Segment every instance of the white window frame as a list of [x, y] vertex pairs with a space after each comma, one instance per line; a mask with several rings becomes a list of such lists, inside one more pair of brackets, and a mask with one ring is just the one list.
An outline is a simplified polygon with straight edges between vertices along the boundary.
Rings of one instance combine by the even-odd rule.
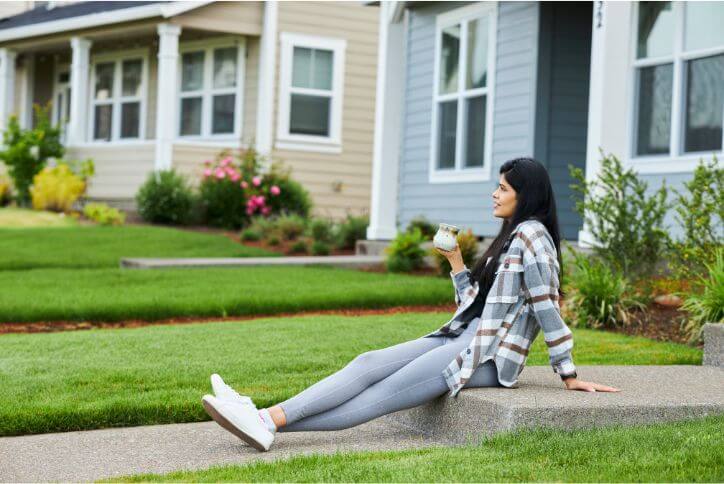
[[[631, 38], [629, 46], [629, 60], [628, 85], [633, 87], [629, 92], [627, 104], [627, 137], [628, 165], [642, 173], [658, 173], [689, 172], [694, 170], [702, 158], [706, 161], [715, 153], [721, 165], [724, 160], [724, 131], [723, 129], [722, 150], [716, 151], [683, 152], [685, 104], [685, 73], [685, 61], [724, 53], [724, 45], [691, 51], [684, 51], [685, 27], [685, 2], [671, 1], [674, 20], [674, 37], [672, 43], [672, 51], [670, 55], [639, 59], [636, 58], [638, 37], [639, 3], [632, 4], [633, 11], [631, 17]], [[673, 63], [671, 128], [669, 144], [669, 154], [636, 155], [639, 78], [638, 68], [657, 65]]]
[[[59, 94], [66, 89], [70, 92], [70, 69], [71, 67], [69, 62], [60, 62], [56, 57], [54, 64], [53, 76], [54, 76], [53, 84], [52, 111], [52, 123], [61, 127], [61, 140], [65, 145], [67, 138], [67, 129], [69, 117], [69, 112], [66, 118], [61, 117], [63, 106], [58, 106], [57, 101]], [[58, 76], [63, 72], [67, 72], [69, 78], [67, 82], [61, 83]]]
[[[497, 43], [498, 2], [480, 2], [440, 14], [436, 17], [433, 90], [432, 95], [432, 119], [430, 135], [429, 183], [451, 183], [487, 181], [491, 179], [494, 104], [495, 94], [495, 67]], [[463, 168], [463, 141], [464, 101], [469, 97], [474, 97], [486, 94], [486, 130], [484, 144], [484, 158], [482, 167]], [[469, 22], [485, 15], [490, 15], [487, 64], [488, 76], [485, 88], [465, 89], [467, 65], [467, 35]], [[442, 32], [445, 28], [461, 23], [461, 41], [459, 53], [458, 91], [451, 94], [439, 94], [440, 82], [440, 60], [442, 44]], [[438, 148], [439, 102], [457, 99], [456, 144], [455, 168], [451, 169], [437, 169]]]
[[[241, 140], [244, 115], [244, 91], [246, 68], [246, 38], [242, 36], [224, 36], [224, 37], [184, 42], [179, 45], [179, 55], [177, 69], [177, 102], [175, 126], [176, 141], [182, 143], [192, 141], [236, 141]], [[213, 58], [214, 50], [225, 47], [237, 47], [237, 73], [236, 86], [229, 88], [213, 88]], [[232, 133], [212, 134], [213, 95], [235, 94], [234, 129]], [[203, 78], [204, 86], [202, 90], [183, 93], [182, 88], [182, 75], [183, 53], [204, 51], [204, 59]], [[198, 97], [202, 98], [201, 132], [197, 135], [182, 135], [180, 123], [182, 99], [188, 97]]]
[[[91, 55], [90, 70], [89, 109], [86, 140], [87, 144], [96, 145], [123, 144], [133, 144], [146, 139], [146, 129], [148, 94], [148, 49], [140, 49]], [[142, 63], [141, 84], [141, 97], [121, 97], [122, 83], [122, 64], [124, 60], [140, 59]], [[134, 138], [120, 138], [121, 104], [128, 101], [140, 101], [139, 116], [139, 136]], [[98, 102], [95, 98], [96, 64], [114, 63], [113, 97], [111, 102], [104, 101]], [[111, 140], [94, 140], [95, 106], [109, 104], [113, 105], [111, 132]]]
[[[346, 39], [316, 36], [286, 32], [281, 32], [280, 73], [279, 97], [275, 149], [307, 151], [329, 153], [341, 153], [342, 149], [341, 135], [342, 125], [343, 90], [345, 70]], [[327, 91], [313, 89], [292, 87], [293, 47], [300, 47], [329, 50], [333, 51], [332, 81], [329, 136], [321, 136], [294, 134], [289, 132], [291, 97], [292, 93], [327, 95]]]

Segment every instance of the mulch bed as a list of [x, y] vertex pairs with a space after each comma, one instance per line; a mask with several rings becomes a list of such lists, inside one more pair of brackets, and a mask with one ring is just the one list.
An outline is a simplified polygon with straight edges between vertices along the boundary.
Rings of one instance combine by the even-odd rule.
[[[661, 306], [656, 303], [651, 303], [645, 311], [635, 311], [631, 313], [631, 323], [628, 325], [606, 330], [610, 331], [635, 336], [641, 336], [660, 341], [665, 341], [683, 344], [687, 344], [687, 338], [680, 333], [680, 328], [687, 318], [687, 312], [674, 308]], [[699, 343], [691, 345], [703, 349], [703, 343]]]
[[426, 312], [454, 312], [456, 307], [453, 303], [444, 305], [423, 305], [397, 306], [385, 308], [363, 309], [343, 309], [308, 311], [266, 314], [247, 316], [207, 317], [181, 317], [171, 318], [154, 321], [130, 320], [115, 322], [89, 322], [63, 321], [20, 323], [0, 323], [0, 334], [23, 333], [42, 333], [91, 329], [98, 328], [106, 329], [133, 328], [156, 325], [183, 324], [205, 322], [232, 322], [272, 317], [286, 317], [316, 315], [339, 315], [346, 316], [385, 315], [403, 313]]

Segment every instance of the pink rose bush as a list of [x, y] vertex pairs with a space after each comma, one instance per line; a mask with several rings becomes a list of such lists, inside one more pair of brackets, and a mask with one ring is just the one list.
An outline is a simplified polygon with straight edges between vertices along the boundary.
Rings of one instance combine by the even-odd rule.
[[[243, 157], [240, 163], [223, 153], [214, 161], [205, 159], [200, 189], [201, 200], [207, 222], [212, 225], [230, 228], [238, 228], [244, 225], [250, 217], [256, 214], [268, 216], [275, 210], [271, 204], [273, 199], [282, 195], [280, 187], [256, 172], [256, 161], [249, 163], [248, 157]], [[278, 202], [275, 207], [279, 206]]]

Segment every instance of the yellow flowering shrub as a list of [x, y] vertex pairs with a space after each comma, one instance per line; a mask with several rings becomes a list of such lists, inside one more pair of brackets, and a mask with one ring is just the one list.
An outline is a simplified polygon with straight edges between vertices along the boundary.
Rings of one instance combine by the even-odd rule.
[[59, 163], [54, 167], [44, 167], [33, 179], [33, 184], [30, 189], [32, 204], [33, 208], [37, 210], [46, 210], [69, 213], [74, 202], [84, 194], [86, 189], [86, 183], [81, 176], [75, 174], [67, 164], [63, 163]]
[[0, 176], [0, 207], [7, 205], [10, 201], [11, 196], [10, 189], [10, 183], [8, 179], [4, 176]]
[[104, 203], [91, 202], [84, 205], [83, 213], [87, 218], [101, 225], [123, 225], [125, 222], [126, 214], [117, 208], [111, 207]]

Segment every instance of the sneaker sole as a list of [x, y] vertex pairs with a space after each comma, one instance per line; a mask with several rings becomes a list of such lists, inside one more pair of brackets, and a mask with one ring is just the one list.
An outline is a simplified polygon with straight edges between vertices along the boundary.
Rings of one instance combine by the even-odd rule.
[[213, 403], [207, 400], [205, 396], [202, 400], [203, 407], [209, 416], [226, 430], [247, 443], [256, 449], [263, 452], [269, 450], [264, 445], [242, 430], [229, 421], [218, 409], [214, 407]]

